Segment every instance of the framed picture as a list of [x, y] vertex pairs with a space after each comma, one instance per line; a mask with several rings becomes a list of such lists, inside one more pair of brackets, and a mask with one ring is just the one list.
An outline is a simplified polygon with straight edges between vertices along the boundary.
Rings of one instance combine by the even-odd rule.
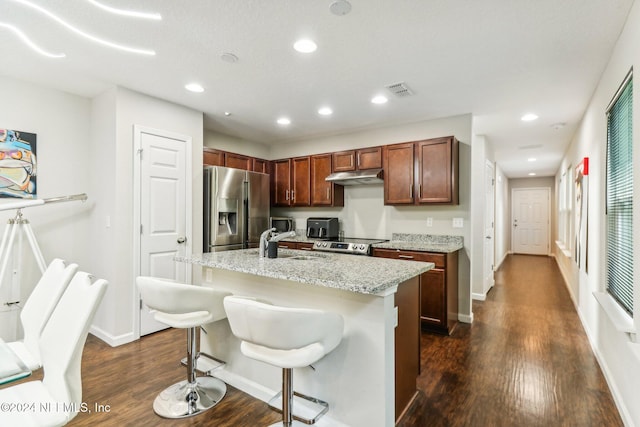
[[7, 129], [0, 129], [0, 197], [5, 198], [22, 198], [27, 199], [36, 198], [37, 183], [36, 182], [36, 134], [27, 132]]

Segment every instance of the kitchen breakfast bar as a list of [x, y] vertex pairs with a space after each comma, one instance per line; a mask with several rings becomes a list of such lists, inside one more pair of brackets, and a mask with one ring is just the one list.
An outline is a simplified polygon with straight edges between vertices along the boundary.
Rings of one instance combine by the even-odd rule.
[[[433, 267], [433, 263], [400, 261], [373, 257], [288, 250], [280, 250], [278, 258], [260, 258], [257, 248], [174, 258], [178, 261], [202, 266], [203, 285], [237, 295], [253, 297], [276, 305], [324, 310], [340, 314], [344, 320], [343, 339], [337, 348], [311, 367], [296, 369], [293, 377], [295, 391], [329, 402], [329, 412], [317, 422], [317, 426], [393, 426], [416, 394], [416, 380], [420, 367], [419, 275]], [[240, 351], [240, 341], [232, 334], [227, 320], [205, 325], [201, 338], [201, 351], [226, 362], [222, 368], [214, 370], [212, 374], [234, 387], [266, 402], [281, 389], [281, 369], [244, 357]]]

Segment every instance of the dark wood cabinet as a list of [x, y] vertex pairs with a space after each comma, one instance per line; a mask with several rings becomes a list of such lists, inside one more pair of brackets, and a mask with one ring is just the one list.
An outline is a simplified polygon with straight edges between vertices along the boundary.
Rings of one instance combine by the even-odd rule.
[[438, 253], [374, 248], [373, 252], [374, 256], [401, 260], [431, 262], [435, 264], [434, 268], [420, 275], [420, 314], [421, 324], [423, 329], [446, 334], [451, 334], [458, 321], [458, 251], [447, 253]]
[[225, 152], [220, 150], [204, 147], [203, 150], [203, 165], [208, 166], [225, 166]]
[[417, 171], [418, 186], [417, 203], [458, 204], [458, 141], [453, 137], [446, 137], [427, 140], [416, 143]]
[[225, 154], [225, 166], [231, 168], [246, 170], [252, 170], [252, 158], [248, 156], [227, 152]]
[[310, 188], [310, 156], [300, 157], [291, 159], [292, 173], [291, 183], [293, 184], [290, 196], [291, 200], [291, 206], [310, 206], [311, 199]]
[[280, 160], [272, 161], [271, 188], [271, 202], [273, 206], [290, 206], [291, 172], [291, 159], [284, 159]]
[[384, 184], [384, 203], [397, 205], [402, 204], [414, 204], [415, 201], [414, 196], [414, 143], [404, 143], [385, 146], [383, 150]]
[[369, 169], [382, 168], [382, 147], [370, 147], [362, 149], [342, 151], [333, 153], [333, 172], [351, 171]]
[[288, 159], [283, 159], [272, 161], [271, 186], [271, 202], [272, 206], [310, 206], [310, 158], [307, 156]]
[[332, 154], [324, 154], [320, 155], [315, 155], [310, 157], [311, 165], [310, 174], [311, 206], [344, 206], [344, 187], [327, 181], [324, 179], [332, 173]]
[[458, 142], [454, 136], [419, 141], [385, 146], [383, 152], [383, 164], [385, 177], [384, 192], [385, 205], [436, 204], [458, 204]]
[[311, 242], [293, 242], [284, 240], [279, 242], [278, 243], [278, 247], [281, 249], [289, 249], [304, 250], [311, 251], [313, 248], [313, 243]]
[[266, 174], [270, 173], [269, 162], [270, 164], [270, 162], [266, 160], [257, 158], [252, 158], [252, 170], [255, 172], [266, 173]]

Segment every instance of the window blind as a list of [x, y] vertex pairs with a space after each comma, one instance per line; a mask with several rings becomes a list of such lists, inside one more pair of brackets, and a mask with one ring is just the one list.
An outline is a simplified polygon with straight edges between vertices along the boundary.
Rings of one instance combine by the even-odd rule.
[[629, 76], [617, 98], [613, 102], [607, 114], [607, 179], [606, 186], [607, 196], [606, 200], [607, 216], [606, 259], [607, 290], [621, 305], [628, 313], [633, 314], [633, 231], [632, 227], [633, 209], [632, 127], [632, 105], [633, 79]]

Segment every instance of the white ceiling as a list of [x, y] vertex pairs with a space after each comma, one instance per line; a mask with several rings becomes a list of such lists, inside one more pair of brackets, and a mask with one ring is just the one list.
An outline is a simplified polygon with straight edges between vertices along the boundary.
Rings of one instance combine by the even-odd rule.
[[[352, 0], [352, 11], [344, 17], [330, 13], [331, 0], [99, 0], [112, 7], [161, 13], [162, 21], [144, 20], [109, 14], [86, 0], [1, 0], [0, 5], [0, 51], [3, 63], [1, 74], [91, 98], [114, 84], [203, 111], [206, 128], [253, 141], [274, 144], [376, 127], [469, 113], [474, 115], [474, 133], [485, 135], [494, 149], [497, 162], [509, 177], [523, 177], [532, 171], [541, 176], [554, 175], [622, 29], [633, 0]], [[156, 51], [155, 57], [123, 52], [83, 39], [28, 3], [39, 5], [86, 32], [122, 44]], [[369, 101], [374, 94], [387, 92], [384, 86], [403, 81], [416, 93], [411, 97], [397, 98], [390, 94], [386, 105], [373, 105]], [[44, 50], [67, 55], [61, 59], [46, 58], [28, 49], [22, 41], [1, 23], [14, 24]], [[313, 38], [319, 47], [314, 54], [300, 54], [291, 47], [301, 37]], [[184, 91], [184, 85], [193, 81], [201, 83], [207, 91], [197, 94]], [[536, 122], [522, 123], [519, 117], [533, 111], [541, 117]], [[316, 110], [326, 104], [335, 110], [331, 117], [320, 117]], [[239, 57], [236, 63], [224, 62], [219, 55], [228, 51]], [[291, 118], [292, 124], [283, 128], [274, 121], [283, 114]], [[553, 129], [554, 123], [566, 123], [562, 129]], [[537, 162], [527, 162], [527, 157], [537, 157]]]

